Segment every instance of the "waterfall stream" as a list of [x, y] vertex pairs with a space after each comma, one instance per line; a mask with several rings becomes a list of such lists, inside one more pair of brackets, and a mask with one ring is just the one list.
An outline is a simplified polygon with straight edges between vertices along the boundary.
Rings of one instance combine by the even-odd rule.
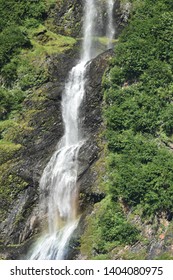
[[107, 49], [112, 48], [113, 44], [112, 41], [114, 37], [115, 33], [115, 31], [113, 21], [113, 12], [114, 2], [116, 1], [112, 0], [108, 0], [107, 3], [107, 9], [108, 19], [107, 30], [106, 35], [109, 40], [108, 41], [107, 48], [109, 48]]
[[[84, 29], [83, 27], [84, 36], [80, 62], [71, 70], [62, 95], [62, 114], [64, 125], [64, 134], [58, 145], [57, 151], [52, 156], [44, 171], [40, 181], [40, 218], [46, 217], [48, 223], [46, 232], [42, 234], [42, 236], [37, 242], [31, 253], [29, 259], [38, 260], [64, 259], [68, 249], [68, 245], [71, 237], [78, 224], [77, 202], [78, 200], [77, 177], [78, 171], [78, 152], [84, 141], [80, 130], [79, 113], [79, 108], [84, 96], [85, 78], [86, 63], [92, 59], [92, 53], [93, 43], [92, 39], [94, 35], [95, 19], [97, 14], [95, 0], [85, 0]], [[112, 29], [112, 21], [110, 21], [109, 34]], [[110, 37], [113, 38], [112, 32]]]

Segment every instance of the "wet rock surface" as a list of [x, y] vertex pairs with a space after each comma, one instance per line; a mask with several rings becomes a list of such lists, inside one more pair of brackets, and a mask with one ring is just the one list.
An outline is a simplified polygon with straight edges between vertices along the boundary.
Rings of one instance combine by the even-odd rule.
[[57, 3], [53, 12], [54, 24], [56, 32], [60, 34], [65, 35], [77, 37], [77, 36], [81, 35], [82, 31], [81, 32], [82, 27], [81, 16], [83, 13], [83, 9], [84, 1], [80, 0], [70, 0], [68, 1], [57, 1]]
[[105, 71], [109, 64], [109, 60], [113, 55], [113, 51], [109, 50], [100, 55], [94, 59], [88, 65], [86, 73], [86, 77], [85, 96], [83, 102], [81, 106], [81, 113], [80, 111], [82, 121], [81, 126], [81, 131], [83, 132], [83, 136], [86, 140], [84, 144], [81, 148], [79, 152], [79, 176], [80, 192], [86, 195], [82, 196], [86, 199], [86, 206], [82, 205], [82, 209], [87, 207], [88, 200], [95, 202], [99, 200], [104, 195], [99, 193], [97, 194], [91, 189], [98, 175], [92, 170], [92, 166], [93, 166], [100, 156], [102, 150], [98, 143], [99, 137], [99, 133], [101, 132], [103, 123], [102, 116], [102, 104], [103, 100], [102, 83], [102, 78]]
[[[55, 8], [52, 13], [52, 16], [54, 24], [55, 31], [60, 34], [65, 35], [76, 37], [82, 37], [82, 28], [84, 19], [82, 15], [83, 15], [84, 5], [84, 0], [70, 0], [68, 1], [57, 1]], [[130, 16], [130, 12], [132, 8], [132, 4], [128, 1], [124, 1], [116, 0], [114, 3], [113, 16], [114, 20], [113, 23], [115, 27], [115, 37], [117, 38], [125, 26], [128, 22]], [[98, 36], [105, 36], [106, 32], [106, 28], [108, 20], [107, 6], [105, 1], [101, 0], [95, 0], [97, 3], [97, 19], [95, 23], [95, 33]]]
[[[37, 109], [35, 114], [29, 119], [29, 124], [32, 128], [30, 133], [25, 133], [19, 136], [16, 140], [18, 143], [22, 144], [23, 148], [17, 159], [15, 164], [12, 168], [12, 172], [16, 174], [27, 183], [24, 189], [20, 191], [13, 202], [10, 206], [6, 216], [0, 226], [1, 238], [5, 243], [6, 251], [4, 254], [4, 242], [1, 250], [2, 258], [20, 258], [26, 248], [30, 238], [39, 232], [38, 204], [39, 196], [39, 181], [44, 168], [55, 150], [58, 142], [63, 134], [63, 125], [61, 113], [61, 96], [63, 93], [63, 89], [67, 76], [63, 73], [68, 73], [72, 66], [78, 60], [78, 55], [74, 55], [73, 58], [67, 56], [55, 57], [50, 58], [50, 68], [52, 81], [50, 81], [40, 89], [45, 98], [40, 104], [33, 102], [32, 99], [26, 99], [24, 105], [27, 110], [33, 110]], [[108, 61], [112, 54], [110, 51], [99, 56], [88, 65], [86, 76], [87, 81], [86, 86], [86, 96], [81, 108], [82, 128], [86, 141], [79, 153], [79, 178], [80, 192], [84, 194], [85, 199], [80, 202], [80, 210], [85, 210], [89, 201], [93, 203], [100, 199], [100, 194], [92, 193], [91, 188], [92, 184], [97, 175], [93, 175], [90, 169], [99, 156], [100, 150], [98, 146], [96, 137], [102, 121], [101, 116], [101, 104], [102, 100], [101, 83], [102, 77], [105, 70], [108, 65]], [[21, 244], [20, 249], [18, 245], [15, 250], [16, 244]], [[71, 65], [66, 62], [70, 60], [72, 62]], [[11, 245], [15, 245], [12, 251]], [[75, 237], [72, 242], [75, 243]], [[78, 232], [82, 231], [79, 228]]]
[[[17, 134], [15, 142], [22, 145], [22, 149], [15, 156], [13, 162], [9, 162], [8, 171], [5, 177], [16, 176], [22, 180], [23, 186], [16, 194], [12, 202], [8, 203], [8, 200], [2, 199], [1, 203], [5, 210], [2, 217], [3, 222], [0, 225], [0, 258], [11, 259], [17, 259], [24, 258], [32, 239], [39, 231], [38, 205], [39, 197], [39, 181], [42, 173], [45, 167], [56, 148], [58, 142], [62, 136], [64, 131], [61, 113], [61, 99], [63, 92], [66, 79], [71, 68], [76, 65], [79, 58], [79, 42], [73, 49], [59, 55], [46, 56], [46, 64], [48, 65], [49, 79], [42, 87], [36, 90], [41, 98], [36, 100], [29, 95], [24, 102], [24, 110], [20, 117], [21, 122], [26, 122], [28, 127]], [[86, 140], [79, 153], [79, 172], [78, 176], [79, 194], [79, 212], [85, 212], [81, 221], [84, 221], [85, 217], [94, 203], [98, 202], [104, 197], [104, 193], [94, 190], [93, 186], [97, 179], [97, 172], [92, 169], [99, 158], [102, 150], [98, 143], [99, 133], [102, 128], [101, 105], [102, 107], [103, 96], [101, 83], [104, 72], [108, 66], [109, 60], [114, 53], [111, 51], [107, 51], [94, 59], [88, 65], [86, 73], [86, 92], [84, 100], [81, 107], [81, 127], [83, 135]], [[81, 35], [83, 5], [84, 1], [57, 1], [56, 8], [52, 16], [56, 25], [56, 31], [62, 35], [79, 36]], [[70, 248], [72, 248], [67, 257], [73, 259], [78, 252], [74, 250], [77, 246], [79, 237], [83, 229], [83, 222], [80, 222], [75, 234], [73, 238], [70, 242]], [[115, 18], [118, 17], [117, 36], [123, 27], [128, 14], [127, 10], [122, 18], [120, 2], [116, 0], [114, 10]], [[98, 36], [105, 32], [103, 23], [104, 21], [103, 14], [100, 14], [99, 21], [96, 25], [99, 26], [98, 31]], [[16, 187], [14, 179], [13, 182], [8, 183], [12, 193]], [[36, 95], [33, 89], [32, 96]]]
[[132, 3], [131, 3], [127, 1], [115, 1], [114, 8], [114, 19], [115, 33], [115, 37], [118, 38], [118, 37], [122, 31], [124, 27], [128, 24], [128, 21], [130, 17], [130, 13], [132, 9]]
[[[23, 105], [25, 109], [26, 114], [22, 113], [20, 117], [21, 121], [22, 122], [26, 123], [29, 128], [28, 130], [22, 130], [16, 137], [15, 142], [21, 144], [22, 148], [13, 161], [8, 164], [8, 169], [4, 174], [4, 185], [7, 180], [8, 188], [11, 188], [11, 192], [17, 188], [14, 179], [19, 178], [19, 185], [22, 181], [23, 187], [20, 186], [19, 190], [12, 202], [8, 205], [8, 199], [2, 196], [1, 203], [4, 211], [3, 213], [2, 222], [0, 225], [0, 238], [2, 241], [2, 247], [0, 243], [0, 252], [3, 251], [2, 258], [11, 258], [15, 256], [15, 251], [18, 252], [21, 250], [15, 250], [15, 245], [23, 243], [34, 234], [38, 233], [39, 223], [37, 216], [38, 216], [38, 205], [39, 193], [38, 188], [41, 175], [46, 165], [56, 148], [58, 142], [62, 136], [64, 131], [61, 113], [61, 97], [63, 93], [65, 81], [67, 78], [67, 74], [71, 68], [79, 58], [79, 55], [76, 48], [61, 55], [54, 55], [48, 58], [49, 62], [50, 81], [41, 87], [38, 92], [33, 93], [33, 96], [41, 95], [41, 99], [29, 96], [25, 100]], [[14, 249], [12, 255], [11, 245], [13, 245]], [[6, 253], [4, 253], [4, 243], [6, 247]], [[7, 209], [5, 214], [4, 215], [5, 209]]]
[[103, 121], [102, 118], [102, 104], [103, 100], [102, 83], [102, 79], [103, 75], [109, 64], [109, 60], [113, 55], [113, 51], [109, 50], [98, 56], [89, 63], [86, 72], [85, 96], [81, 106], [80, 112], [81, 122], [81, 130], [83, 134], [85, 141], [79, 152], [78, 159], [79, 166], [78, 175], [79, 197], [79, 213], [83, 213], [78, 226], [70, 241], [69, 248], [66, 259], [76, 259], [80, 253], [78, 248], [80, 243], [80, 237], [85, 229], [85, 219], [92, 210], [94, 204], [102, 200], [105, 196], [104, 192], [103, 192], [98, 188], [94, 188], [96, 182], [98, 177], [98, 174], [94, 167], [96, 163], [100, 157], [102, 150], [98, 143], [100, 131], [102, 130]]

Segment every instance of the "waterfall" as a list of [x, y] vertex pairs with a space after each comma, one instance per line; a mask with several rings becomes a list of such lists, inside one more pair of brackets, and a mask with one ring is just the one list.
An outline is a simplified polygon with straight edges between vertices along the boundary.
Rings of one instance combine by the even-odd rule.
[[107, 0], [107, 6], [108, 22], [107, 27], [106, 36], [109, 40], [108, 41], [107, 48], [109, 48], [107, 49], [112, 48], [113, 44], [112, 43], [113, 37], [114, 39], [115, 31], [113, 21], [113, 14], [114, 0]]
[[[64, 126], [64, 134], [57, 146], [58, 147], [43, 172], [40, 182], [40, 220], [47, 221], [47, 225], [45, 226], [45, 230], [42, 234], [41, 238], [38, 239], [31, 252], [29, 258], [33, 260], [60, 260], [66, 258], [69, 242], [74, 232], [78, 225], [78, 190], [77, 186], [78, 166], [78, 153], [80, 148], [84, 142], [80, 128], [80, 122], [79, 109], [85, 93], [85, 77], [86, 65], [93, 57], [93, 36], [94, 36], [97, 12], [96, 1], [94, 0], [85, 0], [83, 34], [84, 35], [80, 61], [70, 72], [62, 94], [62, 114]], [[113, 9], [113, 1], [108, 0], [107, 7], [108, 9], [109, 21], [107, 29], [107, 35], [110, 39], [109, 45], [114, 36], [113, 27], [112, 13]]]
[[85, 62], [89, 61], [92, 57], [92, 53], [93, 43], [92, 38], [94, 34], [94, 21], [96, 16], [96, 12], [95, 1], [93, 0], [86, 0], [86, 6], [85, 6], [88, 11], [86, 10], [85, 14], [84, 23], [84, 39], [82, 49], [82, 53], [81, 60]]
[[78, 152], [83, 142], [82, 136], [80, 132], [79, 121], [79, 108], [84, 95], [85, 75], [86, 64], [92, 57], [92, 40], [94, 29], [94, 20], [96, 15], [95, 2], [94, 0], [86, 0], [84, 9], [85, 13], [84, 22], [84, 37], [80, 62], [70, 72], [68, 80], [65, 85], [65, 89], [62, 96], [62, 113], [64, 125], [64, 135], [58, 144], [58, 148], [51, 158], [43, 173], [40, 182], [40, 217], [46, 217], [48, 222], [47, 230], [38, 241], [30, 255], [30, 259], [50, 260], [53, 259], [64, 259], [67, 251], [68, 246], [71, 236], [78, 224], [77, 206], [78, 194], [77, 184], [78, 162]]

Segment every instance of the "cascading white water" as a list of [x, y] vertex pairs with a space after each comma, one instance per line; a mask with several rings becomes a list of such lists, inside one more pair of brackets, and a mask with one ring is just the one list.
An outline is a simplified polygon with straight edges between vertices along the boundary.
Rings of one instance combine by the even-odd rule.
[[77, 208], [77, 189], [78, 157], [78, 152], [83, 142], [80, 132], [79, 121], [79, 108], [84, 95], [85, 75], [86, 64], [92, 57], [92, 41], [94, 26], [94, 21], [96, 13], [95, 2], [94, 0], [85, 0], [85, 7], [84, 32], [84, 38], [80, 63], [71, 70], [62, 98], [62, 113], [65, 131], [56, 151], [50, 160], [43, 173], [40, 183], [40, 188], [41, 192], [40, 197], [40, 217], [47, 217], [48, 223], [48, 231], [38, 240], [37, 244], [33, 250], [30, 259], [40, 259], [44, 260], [57, 259], [62, 259], [65, 257], [68, 244], [72, 234], [78, 225]]
[[[81, 57], [80, 62], [71, 71], [62, 96], [62, 114], [64, 125], [64, 135], [58, 144], [58, 148], [51, 158], [44, 171], [40, 181], [40, 219], [47, 220], [47, 226], [41, 238], [37, 242], [29, 258], [34, 259], [48, 260], [53, 259], [64, 259], [67, 251], [69, 242], [72, 235], [78, 224], [77, 204], [78, 192], [77, 186], [78, 164], [78, 153], [80, 148], [84, 141], [81, 136], [79, 117], [79, 108], [84, 96], [86, 63], [93, 58], [93, 39], [97, 13], [96, 10], [96, 0], [85, 0], [84, 35]], [[108, 48], [112, 47], [112, 40], [114, 36], [113, 19], [113, 10], [114, 0], [107, 0], [108, 20], [107, 34], [106, 34], [109, 39]]]
[[107, 48], [109, 48], [107, 49], [112, 48], [113, 45], [112, 42], [113, 39], [115, 34], [115, 30], [113, 22], [113, 9], [115, 0], [107, 0], [107, 8], [108, 18], [108, 22], [106, 36], [109, 40], [108, 41]]
[[89, 61], [92, 57], [93, 42], [92, 38], [94, 34], [94, 21], [97, 13], [96, 11], [95, 0], [86, 0], [86, 2], [85, 9], [89, 9], [87, 10], [85, 10], [84, 28], [84, 39], [82, 49], [82, 55], [81, 60], [85, 63]]

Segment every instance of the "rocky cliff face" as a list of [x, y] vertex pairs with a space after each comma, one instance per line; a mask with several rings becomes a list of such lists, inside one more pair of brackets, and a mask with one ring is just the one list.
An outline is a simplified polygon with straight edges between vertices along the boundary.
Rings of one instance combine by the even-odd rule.
[[[53, 27], [56, 32], [63, 35], [77, 37], [81, 37], [82, 35], [83, 14], [84, 4], [84, 0], [70, 0], [68, 1], [57, 1], [57, 4], [51, 14], [52, 19], [54, 24]], [[116, 39], [120, 33], [127, 23], [130, 16], [130, 12], [132, 7], [131, 2], [127, 1], [116, 0], [114, 4], [114, 11], [113, 9], [115, 32]], [[97, 21], [95, 23], [95, 33], [99, 36], [103, 36], [106, 32], [106, 28], [108, 20], [108, 15], [106, 6], [104, 0], [96, 0], [98, 9]]]
[[86, 75], [85, 96], [80, 110], [81, 124], [81, 128], [85, 141], [84, 145], [80, 149], [78, 158], [79, 158], [78, 184], [79, 188], [79, 213], [81, 213], [81, 217], [78, 228], [76, 229], [70, 242], [69, 251], [67, 255], [67, 259], [80, 259], [80, 238], [85, 230], [85, 221], [87, 217], [93, 209], [93, 205], [101, 201], [105, 196], [104, 191], [100, 188], [99, 184], [98, 179], [100, 172], [100, 168], [103, 176], [104, 169], [104, 163], [102, 162], [102, 158], [104, 154], [104, 146], [101, 137], [104, 127], [102, 116], [103, 93], [102, 90], [102, 80], [105, 70], [108, 68], [110, 59], [112, 58], [114, 52], [111, 49], [99, 55], [89, 63], [86, 71]]
[[81, 108], [82, 129], [84, 137], [86, 141], [79, 154], [79, 166], [81, 166], [79, 171], [79, 175], [80, 189], [83, 196], [83, 206], [85, 210], [88, 206], [87, 201], [96, 202], [100, 200], [104, 195], [104, 194], [99, 191], [99, 187], [97, 191], [92, 188], [94, 182], [97, 176], [92, 171], [92, 167], [96, 162], [99, 158], [103, 148], [103, 146], [99, 145], [100, 135], [104, 128], [102, 117], [102, 104], [103, 100], [102, 83], [102, 79], [103, 75], [109, 64], [109, 60], [113, 55], [113, 51], [109, 50], [100, 55], [96, 58], [90, 63], [88, 65], [86, 76], [87, 81], [86, 85], [85, 94], [84, 100]]
[[[38, 192], [39, 180], [45, 166], [55, 149], [57, 144], [63, 133], [63, 127], [61, 113], [61, 94], [63, 94], [63, 86], [67, 77], [66, 74], [76, 62], [78, 58], [78, 54], [75, 49], [60, 55], [54, 55], [48, 58], [48, 62], [50, 75], [50, 81], [28, 96], [25, 100], [23, 105], [26, 113], [19, 116], [19, 121], [23, 122], [31, 129], [23, 130], [17, 134], [15, 139], [16, 143], [22, 145], [22, 149], [15, 156], [12, 160], [6, 163], [7, 170], [1, 175], [3, 176], [2, 183], [7, 184], [11, 190], [12, 194], [18, 186], [19, 188], [9, 205], [8, 197], [2, 197], [1, 202], [3, 206], [3, 220], [0, 226], [0, 232], [2, 243], [8, 246], [3, 251], [8, 251], [11, 245], [20, 244], [25, 241], [38, 231], [39, 222], [38, 219], [38, 211], [37, 207], [38, 201]], [[5, 253], [5, 257], [9, 258], [12, 256]]]
[[[43, 100], [39, 103], [29, 99], [25, 100], [25, 106], [26, 110], [37, 110], [30, 120], [31, 132], [20, 136], [17, 141], [24, 146], [23, 150], [16, 158], [14, 163], [8, 171], [8, 175], [15, 174], [25, 182], [26, 184], [23, 190], [19, 192], [15, 199], [12, 203], [4, 221], [1, 224], [1, 238], [6, 245], [4, 258], [19, 258], [18, 253], [25, 251], [25, 243], [34, 235], [39, 231], [39, 226], [40, 222], [38, 216], [38, 192], [39, 180], [45, 166], [55, 149], [57, 144], [63, 133], [63, 126], [61, 116], [61, 94], [63, 94], [63, 86], [65, 82], [65, 77], [64, 73], [68, 73], [72, 65], [76, 63], [77, 54], [71, 59], [72, 51], [64, 56], [55, 56], [50, 59], [50, 69], [52, 77], [57, 77], [57, 81], [49, 82], [39, 89]], [[85, 145], [81, 148], [79, 158], [79, 168], [80, 202], [79, 210], [83, 212], [88, 207], [88, 203], [93, 203], [98, 201], [102, 198], [103, 194], [92, 190], [92, 186], [96, 176], [92, 171], [92, 166], [98, 158], [101, 151], [97, 142], [98, 134], [102, 125], [101, 110], [102, 97], [101, 84], [103, 74], [108, 64], [109, 59], [112, 55], [112, 51], [108, 51], [92, 61], [88, 66], [86, 76], [87, 80], [86, 89], [86, 96], [81, 108], [82, 122], [82, 127], [86, 141]], [[12, 254], [10, 246], [12, 245], [21, 244], [21, 248], [17, 248], [16, 253], [13, 246]], [[66, 63], [72, 61], [71, 65]]]
[[[61, 97], [67, 75], [72, 66], [76, 64], [79, 58], [79, 42], [74, 47], [60, 54], [46, 55], [45, 62], [49, 75], [48, 81], [41, 86], [30, 89], [28, 96], [24, 101], [22, 113], [17, 116], [17, 121], [19, 125], [16, 131], [14, 126], [11, 131], [14, 141], [17, 145], [21, 145], [22, 148], [1, 165], [1, 177], [0, 183], [3, 188], [3, 193], [1, 199], [0, 249], [0, 257], [7, 259], [25, 258], [26, 252], [34, 237], [39, 231], [41, 222], [38, 217], [39, 181], [43, 170], [55, 149], [57, 144], [63, 133], [63, 126], [61, 114]], [[98, 170], [96, 171], [95, 167], [102, 154], [102, 144], [100, 144], [100, 134], [103, 128], [101, 113], [101, 107], [103, 96], [101, 88], [102, 77], [112, 54], [111, 50], [100, 55], [89, 64], [86, 75], [87, 80], [86, 87], [86, 94], [81, 108], [82, 128], [86, 140], [85, 145], [81, 148], [79, 156], [79, 172], [78, 176], [79, 190], [79, 212], [83, 213], [76, 237], [83, 231], [83, 224], [86, 214], [90, 212], [93, 204], [101, 200], [104, 196], [104, 192], [99, 189], [96, 183], [98, 176]], [[57, 5], [50, 15], [50, 20], [53, 20], [56, 32], [64, 35], [77, 36], [81, 36], [83, 1], [57, 1]], [[117, 25], [116, 34], [118, 35], [127, 20], [129, 8], [126, 9], [124, 5], [120, 5], [120, 1], [116, 1], [114, 9], [115, 19]], [[104, 32], [104, 14], [100, 12], [99, 22], [97, 23], [98, 29], [98, 36]], [[71, 258], [74, 258], [74, 253], [71, 253]], [[100, 0], [100, 5], [104, 2]], [[74, 236], [74, 245], [76, 240]]]
[[57, 33], [64, 35], [70, 36], [77, 37], [82, 34], [82, 23], [83, 5], [83, 1], [81, 0], [71, 0], [69, 1], [58, 1], [55, 10], [53, 11], [54, 17], [54, 27]]

